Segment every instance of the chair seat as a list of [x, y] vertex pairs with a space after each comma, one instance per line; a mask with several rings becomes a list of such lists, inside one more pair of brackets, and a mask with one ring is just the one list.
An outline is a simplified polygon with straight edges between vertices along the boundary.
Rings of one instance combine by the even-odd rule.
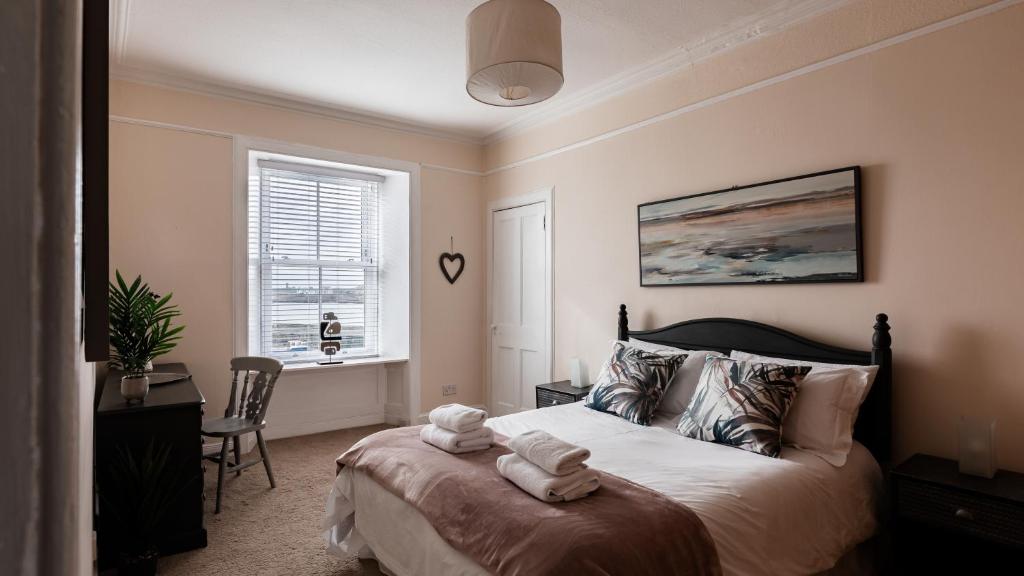
[[245, 418], [233, 417], [225, 417], [227, 418], [212, 419], [203, 422], [201, 431], [203, 435], [214, 437], [230, 437], [263, 429], [266, 425], [265, 421], [255, 424]]

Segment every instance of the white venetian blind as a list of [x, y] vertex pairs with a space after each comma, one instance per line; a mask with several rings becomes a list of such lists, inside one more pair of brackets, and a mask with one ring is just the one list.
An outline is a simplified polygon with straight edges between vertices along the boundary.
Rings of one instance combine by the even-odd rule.
[[259, 354], [275, 357], [289, 363], [325, 359], [320, 347], [320, 321], [330, 312], [341, 322], [341, 357], [367, 357], [379, 354], [379, 310], [378, 265], [379, 237], [378, 207], [380, 176], [317, 166], [266, 160], [258, 160], [258, 198], [250, 197], [250, 348], [257, 348]]

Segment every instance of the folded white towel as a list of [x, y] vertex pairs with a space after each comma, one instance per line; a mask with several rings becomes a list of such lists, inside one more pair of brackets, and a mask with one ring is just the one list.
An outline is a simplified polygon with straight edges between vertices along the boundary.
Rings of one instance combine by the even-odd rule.
[[517, 454], [513, 453], [501, 456], [497, 460], [497, 467], [500, 474], [534, 497], [546, 502], [569, 501], [585, 497], [600, 486], [599, 476], [597, 472], [585, 467], [573, 473], [562, 476], [556, 476], [548, 473]]
[[461, 433], [457, 433], [430, 424], [423, 427], [420, 434], [421, 440], [448, 452], [453, 453], [464, 453], [488, 448], [493, 442], [493, 430], [488, 427], [480, 427], [479, 429]]
[[429, 414], [429, 421], [436, 426], [455, 432], [465, 432], [478, 429], [482, 426], [488, 415], [486, 411], [458, 404], [446, 404], [433, 409]]
[[585, 467], [584, 463], [590, 456], [590, 450], [564, 441], [542, 430], [531, 430], [512, 438], [508, 444], [509, 448], [522, 457], [551, 474], [561, 476], [573, 473]]

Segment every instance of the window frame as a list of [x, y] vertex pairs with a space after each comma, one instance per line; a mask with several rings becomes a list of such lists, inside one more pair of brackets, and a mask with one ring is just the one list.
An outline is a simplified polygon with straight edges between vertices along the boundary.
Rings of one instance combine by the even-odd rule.
[[[209, 135], [222, 139], [231, 150], [232, 162], [228, 176], [232, 184], [231, 257], [231, 321], [233, 328], [225, 355], [246, 356], [250, 354], [248, 324], [248, 207], [249, 197], [248, 164], [250, 151], [267, 151], [270, 155], [305, 157], [350, 166], [372, 167], [374, 172], [387, 177], [380, 199], [381, 247], [380, 287], [383, 300], [380, 357], [330, 365], [306, 364], [290, 364], [285, 366], [281, 381], [300, 394], [309, 386], [346, 385], [350, 375], [363, 374], [372, 366], [378, 375], [378, 399], [386, 399], [386, 414], [414, 423], [420, 417], [422, 350], [422, 288], [425, 269], [435, 270], [423, 258], [422, 171], [436, 169], [434, 165], [296, 143], [296, 132], [277, 132], [289, 135], [291, 141], [233, 132], [205, 131]], [[400, 374], [402, 380], [394, 385], [381, 379], [381, 374]], [[332, 140], [361, 145], [355, 139]]]
[[[324, 313], [323, 292], [323, 270], [373, 270], [368, 280], [364, 276], [364, 286], [367, 293], [372, 292], [366, 281], [371, 281], [373, 298], [363, 302], [364, 338], [372, 321], [373, 345], [356, 348], [343, 348], [333, 359], [370, 359], [381, 357], [381, 320], [382, 296], [378, 290], [381, 265], [378, 249], [380, 242], [379, 188], [386, 178], [372, 172], [365, 166], [366, 172], [322, 165], [327, 161], [296, 156], [287, 161], [260, 158], [261, 155], [278, 154], [262, 150], [249, 150], [247, 165], [247, 177], [249, 193], [255, 191], [251, 183], [256, 180], [255, 192], [258, 196], [256, 224], [255, 255], [252, 244], [255, 238], [248, 233], [246, 253], [250, 277], [255, 269], [257, 291], [247, 291], [247, 324], [250, 332], [256, 330], [255, 339], [250, 333], [248, 354], [274, 357], [287, 365], [312, 364], [330, 359], [319, 350], [319, 337], [307, 352], [290, 355], [272, 350], [272, 334], [273, 312], [263, 300], [265, 294], [272, 288], [273, 272], [276, 267], [300, 269], [311, 268], [316, 270], [318, 278], [317, 326]], [[316, 182], [317, 194], [316, 207], [317, 211], [316, 258], [309, 259], [276, 258], [267, 251], [268, 242], [264, 239], [268, 209], [265, 200], [268, 193], [265, 170], [295, 173]], [[373, 195], [360, 192], [361, 214], [364, 224], [368, 218], [375, 218], [373, 233], [368, 235], [362, 227], [360, 235], [360, 259], [351, 261], [337, 260], [326, 260], [321, 257], [320, 229], [321, 225], [320, 210], [320, 178], [331, 178], [373, 183]], [[254, 223], [252, 202], [247, 202], [247, 221], [250, 225]]]

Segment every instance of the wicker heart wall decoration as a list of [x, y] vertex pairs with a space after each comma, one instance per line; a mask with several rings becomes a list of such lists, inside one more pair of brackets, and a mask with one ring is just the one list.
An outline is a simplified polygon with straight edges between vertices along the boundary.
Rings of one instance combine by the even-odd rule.
[[[453, 236], [451, 239], [451, 248], [452, 252], [445, 252], [440, 255], [439, 260], [439, 264], [442, 274], [450, 284], [454, 284], [464, 271], [465, 265], [465, 257], [460, 253], [454, 253], [453, 244]], [[454, 271], [448, 270], [453, 267]]]

